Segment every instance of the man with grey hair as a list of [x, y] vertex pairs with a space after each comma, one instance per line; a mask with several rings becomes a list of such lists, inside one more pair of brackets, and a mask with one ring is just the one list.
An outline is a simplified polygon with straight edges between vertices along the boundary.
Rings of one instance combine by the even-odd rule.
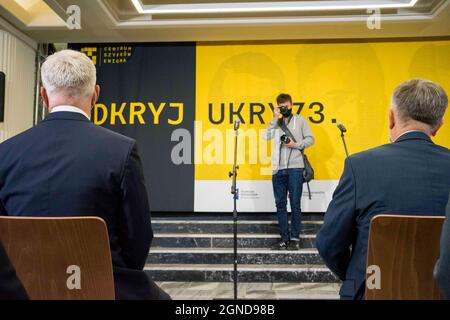
[[48, 57], [41, 67], [42, 88], [41, 96], [50, 113], [44, 120], [34, 127], [0, 144], [0, 215], [48, 217], [65, 216], [99, 216], [106, 222], [109, 236], [115, 283], [116, 299], [165, 299], [170, 298], [143, 272], [153, 235], [151, 225], [150, 212], [142, 167], [135, 140], [95, 125], [90, 120], [91, 110], [98, 98], [100, 89], [96, 82], [96, 69], [91, 60], [85, 55], [77, 51], [63, 50]]
[[385, 145], [350, 156], [345, 162], [344, 171], [324, 218], [324, 223], [317, 236], [316, 245], [325, 263], [343, 282], [340, 293], [342, 299], [364, 299], [368, 238], [370, 221], [376, 214], [398, 214], [444, 216], [450, 189], [450, 149], [432, 143], [431, 137], [436, 135], [443, 124], [443, 117], [448, 104], [448, 97], [439, 85], [430, 81], [421, 79], [414, 79], [400, 84], [393, 94], [389, 116], [390, 144]]

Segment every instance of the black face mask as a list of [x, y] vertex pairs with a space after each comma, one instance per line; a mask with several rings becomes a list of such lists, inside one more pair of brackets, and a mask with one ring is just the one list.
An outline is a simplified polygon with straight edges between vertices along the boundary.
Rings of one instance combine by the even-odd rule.
[[287, 118], [291, 116], [292, 114], [292, 109], [288, 109], [287, 107], [281, 107], [280, 110], [281, 115], [285, 118]]

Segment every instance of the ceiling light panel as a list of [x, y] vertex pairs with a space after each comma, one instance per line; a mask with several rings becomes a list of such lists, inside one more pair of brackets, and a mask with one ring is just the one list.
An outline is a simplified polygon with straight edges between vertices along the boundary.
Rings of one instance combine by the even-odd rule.
[[142, 14], [178, 14], [239, 13], [264, 12], [289, 12], [312, 11], [352, 10], [371, 9], [384, 9], [409, 8], [414, 7], [418, 0], [368, 0], [356, 1], [352, 0], [330, 1], [303, 1], [263, 2], [265, 1], [257, 2], [213, 3], [165, 4], [149, 4], [143, 5], [141, 0], [131, 0], [137, 11]]

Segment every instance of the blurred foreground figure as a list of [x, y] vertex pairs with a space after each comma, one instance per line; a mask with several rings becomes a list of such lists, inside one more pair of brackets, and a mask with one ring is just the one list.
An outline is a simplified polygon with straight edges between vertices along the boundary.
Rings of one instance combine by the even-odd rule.
[[448, 104], [448, 96], [439, 85], [427, 80], [414, 79], [401, 84], [394, 92], [389, 115], [390, 144], [385, 145], [350, 156], [345, 162], [344, 171], [325, 216], [324, 223], [317, 237], [316, 244], [320, 254], [329, 268], [343, 281], [340, 293], [342, 299], [364, 299], [369, 225], [372, 218], [377, 214], [398, 214], [444, 216], [450, 188], [450, 149], [434, 144], [430, 137], [435, 136], [443, 123], [443, 117]]
[[440, 287], [445, 299], [450, 300], [450, 193], [449, 195], [449, 201], [447, 205], [446, 214], [446, 219], [442, 230], [441, 241], [441, 246], [440, 257], [436, 265], [435, 274], [439, 287]]
[[42, 84], [41, 96], [50, 113], [44, 120], [34, 127], [0, 144], [0, 214], [15, 216], [34, 216], [49, 217], [72, 216], [97, 216], [105, 220], [108, 228], [116, 291], [116, 299], [165, 299], [169, 298], [163, 291], [159, 289], [143, 270], [153, 236], [151, 225], [150, 212], [141, 161], [138, 152], [136, 142], [132, 139], [95, 125], [90, 120], [90, 113], [98, 98], [100, 89], [96, 82], [96, 69], [91, 60], [84, 54], [70, 50], [63, 50], [48, 57], [41, 67]]
[[17, 277], [14, 268], [11, 264], [2, 244], [0, 242], [0, 300], [27, 300], [28, 296], [23, 286], [20, 281]]

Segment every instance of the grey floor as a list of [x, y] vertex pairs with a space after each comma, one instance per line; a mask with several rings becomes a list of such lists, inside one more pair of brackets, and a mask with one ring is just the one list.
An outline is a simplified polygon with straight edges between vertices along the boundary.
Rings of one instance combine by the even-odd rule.
[[[340, 284], [336, 283], [301, 283], [297, 284], [291, 283], [241, 283], [238, 287], [238, 298], [241, 299], [339, 299], [339, 293]], [[157, 284], [171, 296], [175, 300], [201, 300], [224, 299], [233, 299], [233, 284], [220, 282], [157, 282]]]

